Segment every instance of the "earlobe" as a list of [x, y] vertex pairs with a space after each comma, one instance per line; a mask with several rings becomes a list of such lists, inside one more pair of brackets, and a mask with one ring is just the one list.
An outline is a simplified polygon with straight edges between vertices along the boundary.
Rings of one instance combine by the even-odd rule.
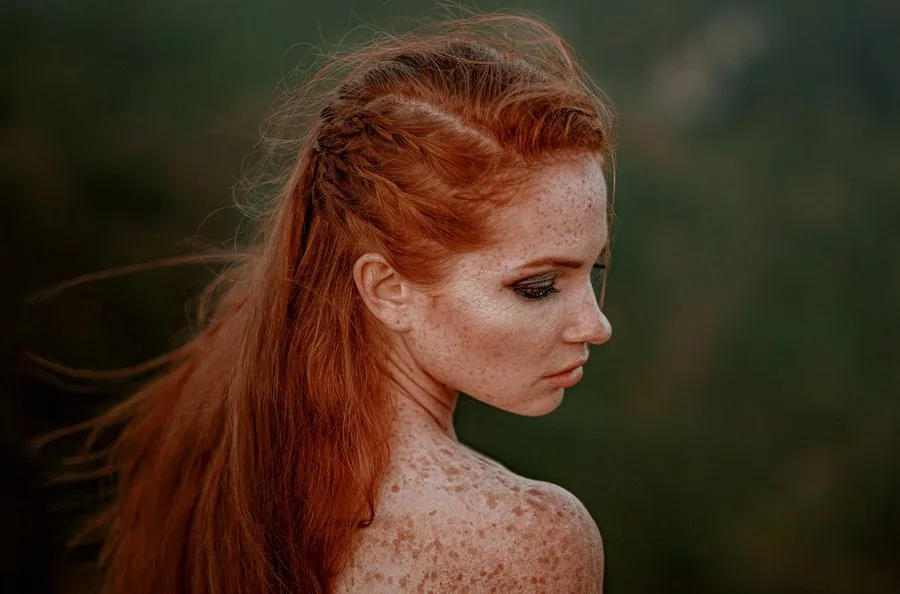
[[405, 323], [405, 313], [408, 305], [409, 293], [408, 287], [401, 277], [380, 253], [368, 253], [359, 257], [354, 265], [353, 274], [357, 288], [366, 306], [375, 317], [388, 327], [395, 330], [401, 330]]

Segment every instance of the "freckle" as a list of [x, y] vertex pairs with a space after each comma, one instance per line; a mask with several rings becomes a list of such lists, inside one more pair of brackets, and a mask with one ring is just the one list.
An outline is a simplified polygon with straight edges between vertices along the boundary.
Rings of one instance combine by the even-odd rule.
[[462, 581], [463, 577], [463, 576], [460, 572], [458, 575], [457, 573], [456, 580], [458, 581]]
[[478, 529], [477, 532], [477, 536], [480, 538], [485, 538], [485, 531], [482, 529]]
[[532, 499], [526, 499], [527, 503], [540, 511], [544, 511], [547, 510], [547, 506], [544, 504], [540, 502], [536, 501]]
[[465, 490], [465, 486], [463, 485], [458, 485], [454, 487], [454, 492], [458, 492], [457, 493], [464, 491], [462, 490]]
[[512, 491], [517, 493], [521, 491], [521, 489], [519, 486], [513, 485], [511, 488]]
[[441, 551], [443, 548], [443, 546], [439, 539], [435, 539], [433, 542], [433, 544], [438, 551]]
[[532, 488], [525, 493], [537, 497], [541, 497], [542, 493], [536, 489]]
[[565, 516], [564, 515], [562, 511], [558, 511], [557, 510], [556, 515], [561, 518]]
[[437, 510], [433, 510], [429, 512], [429, 516], [433, 517], [437, 512]]
[[487, 573], [486, 571], [482, 569], [480, 572], [480, 576], [484, 576], [488, 574]]
[[458, 560], [459, 558], [459, 554], [455, 550], [451, 550], [449, 554], [449, 557], [454, 560]]
[[404, 588], [408, 585], [409, 581], [409, 575], [406, 575], [399, 580], [399, 585]]
[[512, 524], [508, 524], [505, 529], [508, 532], [512, 532], [515, 528], [516, 527]]
[[460, 472], [458, 468], [451, 466], [446, 468], [446, 473], [451, 476], [457, 475]]
[[413, 540], [413, 533], [407, 530], [399, 529], [392, 543], [394, 551], [398, 551], [405, 542]]
[[391, 487], [391, 491], [395, 493], [399, 491], [400, 489], [399, 485], [395, 484], [394, 483]]
[[516, 506], [512, 511], [518, 516], [522, 516], [523, 515], [525, 510], [520, 506]]
[[560, 562], [560, 557], [554, 554], [551, 558], [551, 567], [555, 567], [559, 566]]
[[490, 492], [487, 496], [487, 504], [490, 509], [492, 509], [496, 508], [497, 504], [497, 499], [498, 499], [496, 495]]

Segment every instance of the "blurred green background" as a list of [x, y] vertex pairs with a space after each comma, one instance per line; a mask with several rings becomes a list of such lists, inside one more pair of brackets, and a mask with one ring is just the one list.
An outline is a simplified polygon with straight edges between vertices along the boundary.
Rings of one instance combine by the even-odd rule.
[[[536, 419], [513, 417], [464, 399], [458, 413], [460, 437], [525, 475], [562, 484], [585, 502], [605, 536], [608, 592], [614, 594], [679, 593], [900, 593], [900, 77], [900, 4], [894, 0], [764, 0], [740, 3], [717, 0], [535, 0], [479, 4], [480, 9], [517, 8], [543, 15], [559, 28], [610, 96], [619, 112], [617, 224], [607, 306], [615, 338], [595, 349], [585, 377], [555, 413]], [[230, 195], [283, 75], [308, 62], [310, 43], [329, 48], [367, 34], [353, 28], [366, 21], [390, 27], [395, 16], [417, 16], [434, 5], [429, 1], [258, 0], [232, 4], [208, 1], [7, 0], [0, 7], [0, 179], [7, 272], [2, 297], [2, 490], [0, 512], [3, 592], [90, 591], [85, 576], [60, 566], [59, 538], [93, 488], [61, 492], [36, 487], [45, 462], [28, 460], [21, 447], [26, 436], [82, 419], [128, 386], [93, 392], [64, 388], [34, 374], [16, 353], [23, 348], [76, 367], [100, 369], [137, 363], [169, 349], [186, 336], [192, 299], [216, 271], [200, 266], [150, 271], [81, 286], [46, 300], [25, 305], [24, 296], [80, 274], [231, 244], [246, 235], [246, 226]]]

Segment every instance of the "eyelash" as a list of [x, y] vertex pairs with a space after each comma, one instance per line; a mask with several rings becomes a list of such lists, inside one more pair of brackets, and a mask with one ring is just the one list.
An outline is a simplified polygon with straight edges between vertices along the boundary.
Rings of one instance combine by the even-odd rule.
[[[515, 288], [516, 292], [521, 295], [527, 300], [535, 302], [546, 300], [552, 298], [555, 294], [559, 292], [552, 280], [549, 285], [541, 284], [533, 287], [528, 285], [524, 286], [519, 286]], [[595, 264], [591, 270], [605, 270], [606, 264]]]

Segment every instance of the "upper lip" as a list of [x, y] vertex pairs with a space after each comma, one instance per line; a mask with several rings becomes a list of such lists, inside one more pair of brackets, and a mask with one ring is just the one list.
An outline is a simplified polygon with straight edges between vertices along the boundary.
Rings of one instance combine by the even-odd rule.
[[549, 375], [556, 375], [564, 373], [572, 370], [576, 368], [584, 365], [588, 360], [588, 356], [583, 356], [577, 360], [577, 361], [565, 368], [559, 371], [555, 372]]

